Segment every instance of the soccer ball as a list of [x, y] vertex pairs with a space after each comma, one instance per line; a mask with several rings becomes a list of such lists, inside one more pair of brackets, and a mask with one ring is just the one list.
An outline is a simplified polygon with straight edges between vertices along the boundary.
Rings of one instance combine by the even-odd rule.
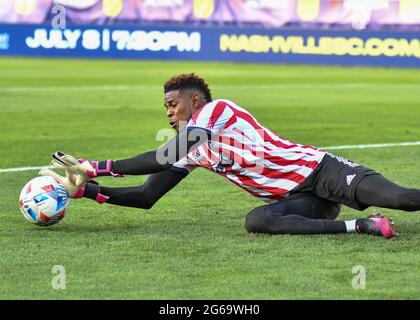
[[50, 176], [43, 176], [32, 179], [23, 188], [20, 195], [19, 202], [20, 211], [27, 220], [39, 226], [49, 226], [55, 224], [63, 219], [69, 208], [70, 200], [67, 192], [63, 185]]

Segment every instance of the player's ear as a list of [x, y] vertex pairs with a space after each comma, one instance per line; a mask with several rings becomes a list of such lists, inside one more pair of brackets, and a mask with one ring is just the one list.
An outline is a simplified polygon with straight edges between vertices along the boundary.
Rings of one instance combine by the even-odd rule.
[[194, 108], [194, 109], [198, 109], [199, 105], [200, 105], [200, 98], [198, 94], [197, 93], [193, 93], [192, 100]]

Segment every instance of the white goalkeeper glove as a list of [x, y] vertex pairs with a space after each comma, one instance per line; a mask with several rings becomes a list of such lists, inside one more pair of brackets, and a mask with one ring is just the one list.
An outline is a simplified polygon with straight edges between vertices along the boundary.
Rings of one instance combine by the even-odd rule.
[[97, 203], [102, 204], [108, 201], [109, 197], [104, 195], [100, 193], [100, 189], [99, 185], [95, 182], [86, 183], [79, 187], [76, 183], [78, 175], [72, 171], [68, 169], [65, 170], [66, 174], [66, 177], [64, 177], [51, 170], [47, 168], [43, 168], [39, 173], [40, 175], [53, 177], [57, 181], [62, 184], [69, 194], [70, 198], [74, 198], [75, 199], [85, 197], [95, 200]]
[[75, 184], [80, 187], [85, 184], [89, 180], [93, 179], [100, 176], [106, 176], [121, 177], [122, 175], [113, 173], [111, 170], [112, 166], [112, 160], [100, 161], [90, 161], [82, 159], [78, 159], [68, 154], [58, 151], [52, 154], [52, 164], [54, 167], [72, 171], [77, 174]]
[[44, 168], [40, 170], [39, 174], [43, 176], [49, 176], [53, 178], [63, 185], [67, 191], [71, 199], [72, 198], [79, 198], [83, 197], [84, 193], [84, 188], [76, 184], [77, 178], [77, 174], [69, 170], [65, 170], [66, 174], [66, 177], [64, 177], [51, 170], [47, 168]]

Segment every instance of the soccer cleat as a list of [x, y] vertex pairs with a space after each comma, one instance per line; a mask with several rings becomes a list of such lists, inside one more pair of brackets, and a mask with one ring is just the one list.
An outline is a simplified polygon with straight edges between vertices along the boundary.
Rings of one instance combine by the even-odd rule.
[[69, 170], [66, 170], [66, 177], [64, 177], [51, 170], [47, 168], [44, 168], [40, 170], [39, 174], [43, 176], [49, 176], [53, 178], [58, 182], [62, 184], [67, 191], [71, 199], [72, 198], [82, 198], [84, 194], [84, 188], [77, 185], [76, 182], [77, 175], [73, 172]]
[[368, 217], [364, 219], [356, 219], [356, 231], [359, 233], [372, 234], [370, 235], [380, 236], [384, 237], [388, 239], [399, 235], [395, 232], [393, 220], [394, 219], [386, 218], [379, 214], [375, 214]]
[[81, 186], [89, 180], [93, 179], [100, 176], [108, 176], [121, 177], [122, 175], [113, 173], [111, 170], [112, 166], [112, 160], [102, 161], [90, 161], [82, 159], [77, 159], [72, 156], [59, 151], [52, 154], [52, 164], [54, 167], [72, 171], [77, 173], [76, 184], [77, 186]]

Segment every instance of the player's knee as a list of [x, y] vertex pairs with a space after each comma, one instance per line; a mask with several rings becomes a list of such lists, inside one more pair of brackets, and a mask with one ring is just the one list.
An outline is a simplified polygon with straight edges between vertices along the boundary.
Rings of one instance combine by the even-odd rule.
[[260, 232], [264, 232], [264, 228], [267, 222], [267, 218], [265, 212], [265, 206], [261, 207], [258, 207], [250, 211], [247, 216], [245, 220], [245, 227], [248, 232], [252, 232], [255, 233]]
[[337, 203], [336, 203], [329, 205], [327, 209], [325, 211], [323, 215], [324, 220], [325, 219], [329, 219], [333, 220], [336, 219], [339, 214], [341, 209], [341, 205]]

